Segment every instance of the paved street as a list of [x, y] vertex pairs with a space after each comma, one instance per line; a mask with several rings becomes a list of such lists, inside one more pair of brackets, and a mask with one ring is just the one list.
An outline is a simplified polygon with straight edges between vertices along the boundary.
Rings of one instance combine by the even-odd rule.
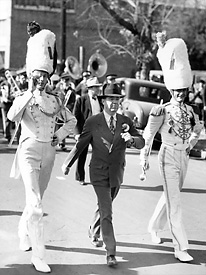
[[[125, 180], [113, 207], [115, 232], [117, 243], [117, 259], [119, 264], [116, 269], [108, 268], [105, 263], [105, 248], [96, 248], [91, 245], [87, 233], [89, 224], [96, 205], [96, 199], [91, 185], [81, 186], [74, 180], [75, 164], [67, 177], [62, 174], [60, 167], [68, 153], [57, 150], [56, 160], [51, 180], [43, 201], [44, 208], [45, 236], [47, 250], [46, 259], [52, 270], [52, 275], [105, 275], [109, 274], [128, 275], [201, 275], [206, 274], [206, 186], [205, 182], [206, 174], [206, 160], [190, 159], [189, 169], [182, 195], [184, 221], [190, 244], [190, 254], [196, 259], [189, 264], [181, 263], [174, 258], [170, 232], [167, 227], [160, 233], [163, 243], [159, 245], [153, 244], [147, 231], [147, 224], [162, 191], [161, 183], [157, 163], [157, 152], [153, 151], [151, 156], [150, 163], [151, 168], [147, 176], [147, 180], [142, 182], [138, 179], [141, 172], [139, 164], [139, 150], [129, 149], [127, 153], [127, 165], [125, 173]], [[18, 222], [24, 206], [25, 200], [23, 184], [17, 180], [10, 179], [9, 174], [16, 147], [8, 148], [5, 141], [1, 137], [0, 142], [0, 250], [0, 275], [33, 275], [38, 274], [30, 264], [31, 251], [22, 253], [18, 248], [18, 241], [17, 230]], [[72, 140], [67, 140], [68, 149], [72, 147]], [[89, 152], [87, 164], [91, 156]], [[87, 181], [89, 182], [88, 172]]]

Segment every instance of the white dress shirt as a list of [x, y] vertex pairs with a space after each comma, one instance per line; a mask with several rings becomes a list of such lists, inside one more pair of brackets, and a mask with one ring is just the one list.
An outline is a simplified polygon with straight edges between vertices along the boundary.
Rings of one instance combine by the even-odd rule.
[[100, 110], [100, 105], [98, 100], [96, 96], [96, 99], [94, 99], [90, 93], [88, 93], [92, 109], [92, 115], [95, 115], [101, 112], [100, 111], [101, 109]]
[[[110, 120], [111, 116], [103, 110], [103, 111], [105, 118], [106, 121], [109, 128], [110, 128]], [[113, 121], [115, 129], [116, 127], [117, 119], [116, 114], [116, 112], [113, 116]]]

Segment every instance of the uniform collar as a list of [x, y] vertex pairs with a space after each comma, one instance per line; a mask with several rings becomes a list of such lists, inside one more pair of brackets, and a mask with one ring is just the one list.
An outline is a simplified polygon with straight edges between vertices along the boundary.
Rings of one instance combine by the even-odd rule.
[[172, 97], [170, 101], [172, 105], [174, 105], [180, 107], [184, 106], [185, 105], [184, 102], [178, 103], [180, 102], [178, 102]]

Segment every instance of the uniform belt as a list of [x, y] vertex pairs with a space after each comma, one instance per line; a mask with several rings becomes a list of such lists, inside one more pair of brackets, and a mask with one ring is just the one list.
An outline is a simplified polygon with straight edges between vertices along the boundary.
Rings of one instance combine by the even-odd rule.
[[185, 151], [189, 146], [189, 144], [188, 143], [182, 144], [175, 144], [177, 143], [173, 144], [170, 144], [163, 142], [162, 141], [162, 145], [168, 147], [172, 148], [179, 151]]

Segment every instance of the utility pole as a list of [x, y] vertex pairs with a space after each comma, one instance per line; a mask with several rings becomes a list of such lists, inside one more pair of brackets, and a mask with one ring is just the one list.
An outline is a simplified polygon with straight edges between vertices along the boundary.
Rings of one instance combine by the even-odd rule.
[[66, 20], [67, 22], [66, 17], [66, 0], [61, 0], [61, 61], [62, 67], [64, 63], [66, 58]]

